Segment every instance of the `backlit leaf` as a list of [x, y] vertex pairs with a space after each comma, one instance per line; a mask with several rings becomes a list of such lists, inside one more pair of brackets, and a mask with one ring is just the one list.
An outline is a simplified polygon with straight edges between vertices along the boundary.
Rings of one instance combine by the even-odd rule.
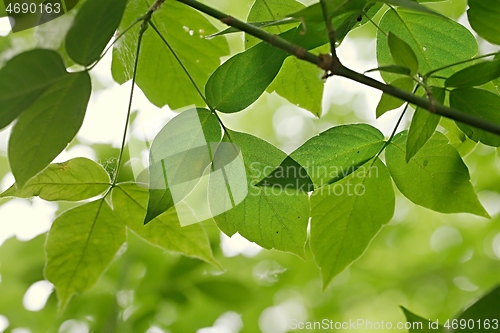
[[466, 68], [454, 74], [447, 79], [446, 78], [445, 85], [447, 87], [468, 87], [479, 86], [487, 83], [499, 77], [500, 77], [500, 60], [496, 60], [494, 61], [489, 61], [476, 64]]
[[402, 66], [410, 69], [410, 75], [415, 76], [418, 70], [418, 61], [416, 56], [412, 48], [405, 42], [399, 38], [390, 31], [388, 34], [388, 43], [391, 55], [396, 65]]
[[[376, 109], [376, 116], [377, 118], [384, 114], [384, 113], [388, 111], [393, 110], [403, 105], [405, 101], [391, 95], [383, 93], [379, 102]], [[415, 84], [412, 78], [408, 77], [400, 77], [389, 84], [405, 91], [410, 92], [412, 91]]]

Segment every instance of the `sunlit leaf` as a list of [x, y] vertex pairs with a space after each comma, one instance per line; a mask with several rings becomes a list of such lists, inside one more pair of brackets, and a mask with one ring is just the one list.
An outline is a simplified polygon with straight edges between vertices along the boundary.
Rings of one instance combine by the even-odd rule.
[[[500, 124], [500, 97], [499, 95], [486, 90], [475, 88], [459, 88], [451, 91], [450, 96], [450, 106], [468, 114], [474, 115], [494, 123]], [[468, 137], [477, 142], [478, 141], [491, 146], [500, 146], [500, 136], [459, 122], [456, 122], [458, 126]]]
[[9, 143], [9, 160], [12, 171], [19, 188], [23, 187], [27, 181], [48, 166], [51, 161], [61, 153], [75, 136], [82, 125], [91, 92], [91, 85], [90, 78], [87, 72], [81, 72], [68, 75], [47, 89], [41, 97], [27, 109], [23, 113], [13, 128]]
[[353, 124], [351, 125], [344, 125], [331, 128], [310, 139], [290, 155], [296, 161], [305, 168], [309, 176], [316, 187], [324, 186], [343, 178], [347, 176], [376, 155], [384, 145], [384, 136], [378, 129], [366, 124]]
[[447, 87], [468, 87], [479, 86], [487, 83], [495, 79], [500, 77], [500, 60], [494, 60], [496, 61], [491, 61], [479, 63], [466, 68], [454, 74], [447, 79], [446, 78], [445, 85]]
[[105, 191], [110, 185], [110, 181], [108, 173], [98, 164], [86, 158], [77, 158], [61, 163], [52, 164], [40, 174], [29, 180], [22, 189], [17, 189], [15, 184], [0, 195], [0, 198], [5, 197], [11, 197], [28, 198], [36, 196], [48, 201], [79, 201], [93, 197]]
[[[388, 111], [393, 110], [403, 105], [405, 101], [391, 95], [383, 93], [379, 102], [376, 109], [376, 117], [379, 117]], [[411, 93], [415, 84], [412, 78], [408, 77], [401, 77], [389, 83], [391, 85]]]
[[314, 192], [311, 198], [311, 247], [317, 264], [321, 270], [324, 289], [328, 286], [332, 279], [362, 255], [373, 238], [384, 224], [392, 218], [394, 212], [395, 200], [391, 179], [386, 166], [378, 159], [373, 166], [369, 162], [338, 182], [320, 188]]
[[457, 151], [440, 132], [436, 132], [431, 138], [413, 157], [407, 164], [406, 159], [406, 148], [407, 132], [405, 131], [395, 136], [391, 143], [386, 150], [386, 162], [392, 177], [398, 188], [408, 199], [417, 204], [442, 213], [451, 213], [466, 212], [485, 217], [490, 217], [479, 201], [470, 181], [469, 171]]
[[45, 277], [55, 285], [58, 296], [60, 308], [64, 308], [72, 294], [84, 292], [93, 286], [101, 275], [111, 262], [122, 245], [125, 241], [125, 226], [117, 217], [105, 201], [101, 199], [64, 212], [54, 221], [48, 235], [46, 246], [46, 253], [47, 263], [45, 269]]
[[387, 39], [390, 51], [392, 57], [396, 65], [402, 66], [410, 69], [410, 75], [415, 76], [418, 70], [418, 61], [416, 56], [412, 48], [405, 42], [399, 38], [393, 33], [389, 31]]
[[500, 26], [497, 24], [500, 19], [500, 8], [497, 0], [468, 0], [469, 9], [467, 11], [467, 15], [471, 26], [481, 37], [494, 44], [500, 44]]
[[119, 25], [128, 0], [87, 0], [80, 9], [77, 14], [70, 29], [67, 34], [65, 43], [68, 54], [74, 61], [84, 66], [88, 66], [98, 59], [115, 32]]

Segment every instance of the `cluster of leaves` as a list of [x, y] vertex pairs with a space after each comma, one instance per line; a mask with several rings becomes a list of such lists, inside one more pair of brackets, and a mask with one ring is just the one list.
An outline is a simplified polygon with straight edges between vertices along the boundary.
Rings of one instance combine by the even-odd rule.
[[[219, 229], [229, 236], [237, 233], [265, 248], [289, 252], [305, 259], [308, 240], [326, 288], [336, 276], [361, 256], [380, 229], [392, 219], [395, 206], [394, 182], [401, 193], [415, 204], [443, 213], [465, 212], [488, 218], [472, 186], [468, 169], [457, 149], [445, 134], [461, 132], [473, 141], [492, 146], [500, 146], [498, 136], [462, 123], [447, 123], [446, 133], [437, 130], [441, 118], [417, 107], [409, 129], [386, 140], [378, 129], [368, 124], [352, 124], [333, 127], [310, 139], [289, 155], [256, 136], [230, 130], [220, 120], [216, 112], [233, 113], [247, 108], [265, 92], [274, 92], [320, 117], [323, 90], [320, 70], [271, 45], [247, 36], [244, 51], [231, 57], [221, 65], [219, 59], [230, 54], [224, 35], [234, 30], [219, 32], [204, 15], [177, 1], [166, 1], [162, 8], [145, 16], [150, 7], [140, 0], [87, 0], [80, 8], [65, 38], [63, 51], [36, 49], [14, 56], [0, 71], [0, 129], [15, 121], [9, 141], [9, 161], [16, 183], [0, 196], [28, 198], [36, 196], [49, 201], [74, 201], [82, 204], [59, 215], [51, 226], [45, 246], [46, 256], [45, 277], [55, 285], [61, 307], [66, 306], [72, 294], [84, 292], [94, 285], [127, 240], [127, 229], [155, 246], [220, 265], [214, 259], [207, 234], [201, 224], [180, 227], [172, 194], [162, 175], [161, 166], [172, 161], [164, 154], [168, 145], [176, 144], [182, 152], [175, 167], [175, 181], [225, 167], [224, 141], [239, 147], [243, 158], [249, 194], [237, 206], [213, 217]], [[392, 86], [418, 94], [420, 89], [433, 103], [441, 103], [500, 125], [498, 83], [500, 60], [479, 61], [477, 42], [471, 32], [453, 20], [435, 13], [417, 2], [409, 0], [359, 1], [328, 0], [327, 2], [339, 44], [349, 31], [370, 21], [376, 15], [383, 15], [378, 25], [377, 57], [382, 78]], [[194, 104], [199, 107], [185, 111], [164, 127], [152, 144], [149, 174], [150, 191], [131, 182], [117, 182], [118, 171], [111, 179], [103, 168], [91, 160], [80, 158], [57, 164], [49, 164], [76, 135], [83, 121], [92, 88], [88, 72], [101, 58], [116, 30], [118, 34], [113, 50], [112, 74], [119, 84], [133, 79], [154, 105], [179, 108]], [[308, 50], [321, 49], [329, 42], [320, 5], [304, 6], [297, 2], [255, 0], [247, 21]], [[500, 16], [494, 0], [470, 0], [468, 15], [472, 27], [484, 39], [498, 44], [500, 32], [485, 22], [496, 22]], [[213, 152], [209, 159], [187, 153], [197, 147], [200, 133], [193, 131], [176, 131], [193, 115], [201, 120], [203, 138]], [[384, 93], [376, 110], [377, 117], [403, 105], [404, 101]], [[290, 165], [294, 175], [304, 169], [307, 175], [299, 180], [289, 173]], [[85, 70], [68, 72], [69, 65], [76, 65]], [[277, 186], [282, 189], [279, 193], [266, 190]], [[362, 189], [362, 194], [350, 192], [349, 188]], [[163, 190], [151, 185], [164, 182]], [[213, 191], [221, 185], [212, 180]], [[385, 150], [385, 163], [379, 156]]]

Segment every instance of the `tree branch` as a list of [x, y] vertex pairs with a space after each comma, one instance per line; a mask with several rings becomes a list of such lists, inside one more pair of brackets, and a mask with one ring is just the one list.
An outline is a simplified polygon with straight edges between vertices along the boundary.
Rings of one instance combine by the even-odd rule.
[[[334, 75], [344, 77], [374, 88], [380, 90], [385, 93], [418, 106], [431, 112], [475, 127], [495, 134], [500, 135], [500, 125], [489, 121], [440, 104], [418, 96], [390, 85], [385, 84], [348, 68], [330, 58], [328, 70]], [[281, 49], [298, 58], [309, 62], [325, 70], [325, 63], [326, 59], [324, 55], [318, 56], [276, 35], [269, 34], [265, 31], [230, 16], [195, 0], [176, 0], [183, 3], [208, 15], [215, 18], [228, 25], [245, 32], [272, 45]]]

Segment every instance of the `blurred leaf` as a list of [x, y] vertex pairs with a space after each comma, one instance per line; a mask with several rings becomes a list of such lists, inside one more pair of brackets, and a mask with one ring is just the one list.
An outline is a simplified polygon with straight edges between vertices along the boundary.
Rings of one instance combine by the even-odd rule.
[[[459, 110], [465, 113], [477, 116], [493, 123], [500, 124], [500, 95], [482, 89], [474, 88], [459, 88], [451, 91], [450, 96], [450, 106]], [[459, 128], [470, 138], [474, 141], [497, 147], [500, 146], [500, 136], [459, 122], [456, 122]]]
[[105, 201], [101, 199], [69, 210], [60, 215], [53, 223], [48, 235], [46, 246], [46, 253], [47, 261], [45, 269], [45, 274], [48, 280], [54, 284], [58, 295], [60, 308], [64, 309], [72, 294], [84, 292], [93, 286], [104, 271], [109, 265], [122, 245], [125, 241], [125, 227], [117, 217]]
[[[229, 48], [225, 38], [207, 40], [204, 36], [217, 32], [216, 28], [199, 12], [175, 1], [170, 1], [154, 14], [153, 21], [155, 25], [176, 52], [199, 87], [204, 87], [211, 73], [220, 66], [220, 58], [229, 54]], [[141, 54], [137, 72], [137, 84], [152, 103], [157, 106], [161, 107], [168, 104], [171, 109], [182, 108], [188, 105], [206, 106], [204, 102], [200, 97], [185, 73], [171, 53], [152, 29], [148, 29], [144, 34], [141, 49]], [[114, 79], [121, 84], [131, 79], [135, 58], [135, 51], [137, 47], [137, 38], [140, 27], [138, 25], [120, 39], [113, 51], [112, 74]], [[141, 0], [130, 0], [127, 4], [126, 10], [119, 28], [120, 33], [149, 9], [148, 3]]]
[[[458, 317], [459, 329], [453, 331], [456, 332], [475, 333], [478, 332], [498, 332], [499, 326], [500, 304], [500, 287], [496, 287], [469, 307]], [[460, 321], [466, 321], [469, 325], [465, 325], [464, 329], [460, 324]], [[470, 325], [470, 319], [474, 321], [474, 325]]]
[[[406, 160], [407, 162], [421, 149], [434, 133], [441, 118], [440, 116], [417, 106], [410, 125], [406, 147]], [[436, 102], [443, 104], [446, 96], [446, 92], [443, 88], [431, 87], [431, 91]]]
[[500, 8], [497, 0], [468, 0], [469, 9], [467, 11], [467, 16], [471, 26], [478, 34], [480, 36], [491, 43], [499, 45], [500, 43], [500, 26], [497, 24], [500, 19]]
[[[78, 0], [65, 1], [63, 0], [34, 0], [26, 1], [4, 0], [1, 7], [5, 7], [0, 9], [0, 17], [3, 16], [2, 13], [5, 8], [11, 24], [13, 33], [15, 33], [38, 26], [53, 20], [65, 14], [67, 10], [70, 11], [69, 3], [74, 2], [78, 3]], [[26, 10], [23, 10], [22, 3], [26, 3], [28, 6]], [[66, 10], [65, 7], [64, 2], [66, 2]], [[16, 11], [16, 5], [19, 6]]]
[[195, 286], [203, 293], [211, 298], [216, 301], [223, 302], [227, 304], [232, 306], [246, 302], [250, 302], [253, 296], [250, 290], [242, 284], [234, 280], [223, 280], [212, 278], [211, 280], [207, 280], [195, 283]]
[[405, 308], [401, 306], [401, 308], [406, 316], [407, 322], [412, 324], [412, 328], [408, 329], [409, 333], [446, 333], [443, 327], [440, 326], [436, 329], [429, 326], [431, 323], [430, 321], [416, 315]]
[[47, 167], [51, 161], [61, 153], [75, 136], [82, 125], [91, 92], [91, 84], [89, 75], [86, 71], [68, 75], [47, 89], [39, 99], [25, 110], [13, 128], [9, 141], [9, 162], [18, 187], [22, 188], [28, 180]]
[[479, 63], [466, 68], [454, 74], [447, 79], [446, 78], [445, 85], [447, 87], [468, 87], [479, 86], [487, 83], [495, 79], [500, 77], [500, 60], [494, 60], [496, 61], [491, 61]]
[[[376, 116], [377, 118], [389, 111], [397, 108], [403, 105], [405, 101], [391, 95], [383, 93], [379, 102], [376, 109]], [[412, 78], [408, 77], [400, 77], [389, 84], [393, 86], [411, 93], [415, 84]]]
[[103, 192], [110, 187], [110, 181], [109, 176], [105, 170], [98, 164], [86, 158], [77, 158], [61, 163], [52, 164], [40, 174], [29, 180], [22, 189], [17, 189], [16, 183], [0, 195], [0, 198], [5, 197], [9, 197], [30, 198], [36, 196], [48, 201], [79, 201], [93, 197]]
[[370, 161], [348, 176], [333, 184], [322, 187], [315, 191], [311, 197], [311, 248], [317, 264], [320, 268], [323, 282], [324, 290], [333, 279], [337, 275], [362, 255], [373, 238], [384, 224], [392, 218], [394, 212], [395, 200], [391, 179], [386, 167], [378, 158], [373, 167]]
[[395, 136], [386, 150], [386, 161], [391, 175], [399, 190], [411, 201], [417, 204], [442, 213], [451, 213], [466, 212], [489, 218], [488, 214], [479, 201], [470, 181], [469, 171], [456, 150], [440, 132], [436, 132], [430, 139], [414, 156], [410, 161], [406, 164], [406, 146], [407, 132], [405, 131]]
[[[226, 190], [212, 172], [209, 184], [209, 201], [212, 211], [225, 211], [214, 218], [219, 228], [230, 237], [237, 232], [247, 239], [267, 249], [274, 249], [290, 252], [304, 258], [304, 251], [307, 234], [307, 227], [309, 215], [309, 202], [307, 193], [294, 189], [278, 187], [272, 188], [254, 186], [261, 180], [273, 172], [282, 162], [286, 158], [286, 154], [267, 142], [248, 134], [229, 131], [232, 143], [240, 148], [242, 154], [248, 185], [248, 193], [242, 202], [236, 203], [235, 207], [229, 210], [223, 208], [232, 207], [233, 201], [228, 197], [224, 197], [220, 192]], [[218, 149], [214, 158], [218, 160], [222, 150]], [[233, 173], [232, 169], [227, 168], [226, 173]]]
[[413, 76], [417, 74], [418, 70], [418, 60], [413, 50], [407, 43], [396, 36], [396, 35], [389, 31], [387, 38], [390, 52], [395, 64], [400, 66], [405, 67], [410, 69], [410, 75]]
[[121, 183], [113, 190], [112, 195], [113, 206], [116, 214], [123, 222], [124, 224], [142, 238], [150, 243], [166, 250], [180, 253], [184, 255], [200, 259], [218, 266], [218, 264], [213, 257], [208, 238], [204, 229], [200, 224], [194, 224], [183, 227], [180, 226], [175, 208], [171, 208], [170, 210], [154, 219], [146, 225], [143, 224], [148, 200], [148, 190], [131, 183]]
[[119, 25], [127, 4], [127, 0], [86, 0], [78, 12], [69, 31], [66, 36], [66, 49], [70, 57], [76, 62], [84, 66], [89, 66], [98, 59], [115, 32]]
[[317, 188], [330, 184], [347, 176], [376, 155], [384, 145], [384, 136], [379, 130], [368, 124], [352, 124], [337, 126], [329, 129], [310, 139], [300, 147], [290, 154], [291, 159], [292, 158], [305, 168], [309, 176]]
[[11, 59], [0, 71], [0, 129], [7, 126], [43, 94], [47, 89], [62, 79], [67, 77], [67, 73], [65, 67], [61, 58], [57, 52], [49, 50], [36, 49], [18, 55]]
[[[205, 109], [198, 108], [185, 111], [168, 122], [157, 135], [152, 143], [150, 151], [149, 184], [149, 197], [147, 213], [144, 221], [147, 223], [157, 216], [171, 208], [190, 193], [199, 181], [208, 166], [212, 163], [214, 151], [222, 138], [221, 128], [216, 115]], [[172, 186], [176, 187], [173, 194]]]
[[[464, 27], [453, 20], [443, 16], [437, 15], [400, 8], [396, 10], [390, 10], [385, 13], [380, 22], [380, 29], [377, 35], [377, 58], [379, 66], [385, 66], [393, 63], [386, 35], [380, 31], [391, 32], [410, 46], [417, 57], [420, 72], [424, 73], [437, 68], [465, 60], [470, 59], [478, 53], [477, 43], [473, 35]], [[459, 65], [440, 71], [438, 75], [449, 76], [467, 65]], [[397, 78], [396, 74], [382, 73], [382, 77], [386, 82], [390, 82]]]

